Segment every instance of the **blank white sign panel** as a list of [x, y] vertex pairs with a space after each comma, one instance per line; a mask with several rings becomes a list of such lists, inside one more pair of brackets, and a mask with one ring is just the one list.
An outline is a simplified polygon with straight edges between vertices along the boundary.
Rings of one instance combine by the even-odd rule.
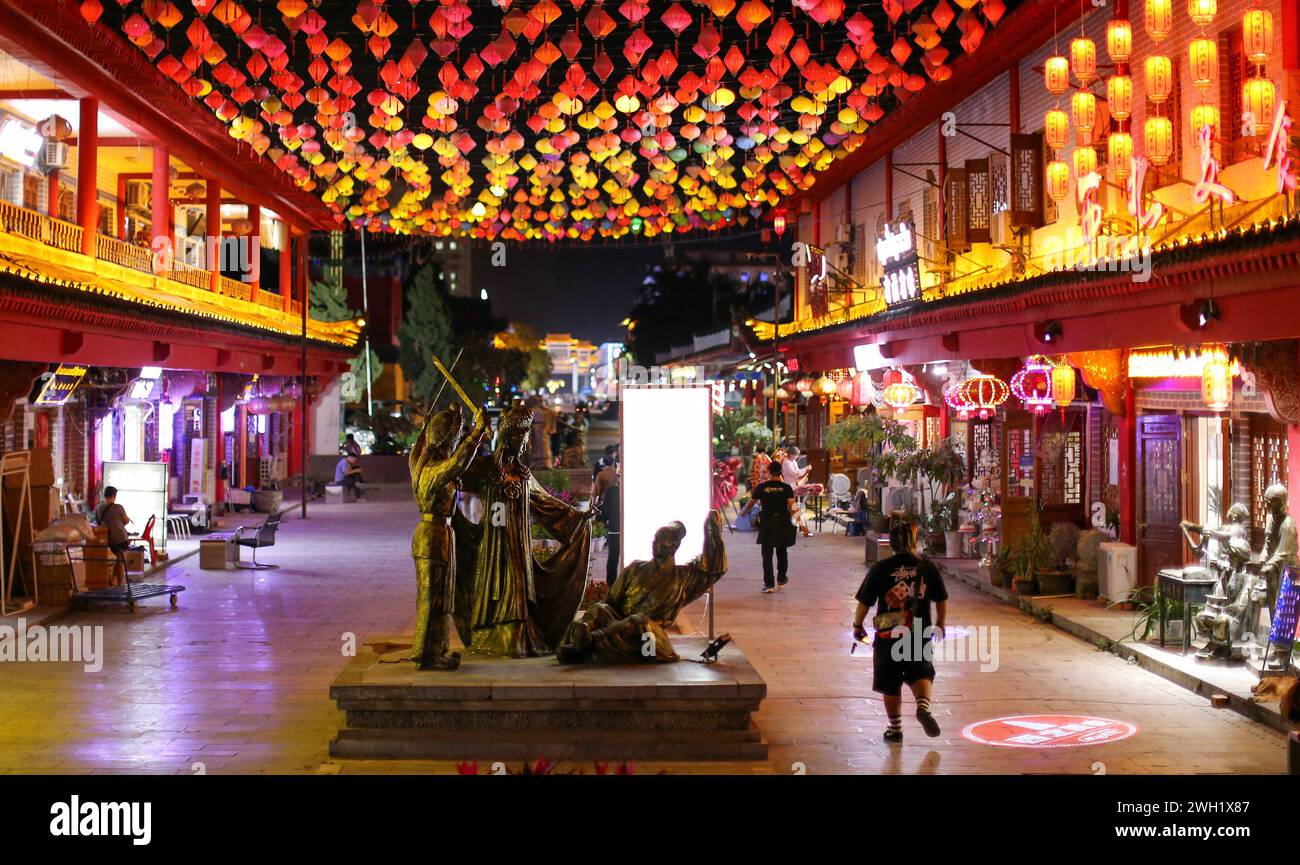
[[658, 528], [677, 519], [688, 530], [676, 558], [682, 564], [703, 551], [703, 522], [710, 510], [712, 474], [712, 388], [707, 385], [693, 386], [625, 386], [621, 388], [622, 436], [622, 563], [651, 559], [653, 535]]

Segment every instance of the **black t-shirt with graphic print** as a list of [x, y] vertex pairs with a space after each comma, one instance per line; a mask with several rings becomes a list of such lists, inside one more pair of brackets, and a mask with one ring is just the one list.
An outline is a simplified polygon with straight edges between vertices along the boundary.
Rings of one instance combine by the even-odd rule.
[[[876, 562], [869, 570], [856, 595], [856, 600], [870, 608], [876, 606], [876, 615], [901, 611], [897, 624], [912, 627], [913, 616], [908, 601], [918, 594], [921, 601], [917, 608], [920, 614], [922, 633], [932, 625], [931, 604], [948, 600], [948, 595], [944, 582], [937, 568], [928, 560], [906, 551]], [[891, 607], [887, 597], [894, 585], [906, 584], [907, 590], [905, 599]], [[877, 630], [876, 640], [891, 640], [890, 632]]]

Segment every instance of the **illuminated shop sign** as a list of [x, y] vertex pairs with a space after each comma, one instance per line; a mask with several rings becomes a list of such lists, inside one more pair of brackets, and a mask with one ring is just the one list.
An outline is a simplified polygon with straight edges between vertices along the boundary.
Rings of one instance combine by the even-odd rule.
[[44, 141], [34, 125], [14, 115], [2, 115], [0, 119], [0, 155], [28, 168], [34, 166]]
[[896, 223], [886, 223], [882, 234], [876, 241], [876, 255], [882, 270], [881, 288], [888, 307], [902, 306], [920, 299], [920, 278], [914, 228], [911, 220], [903, 220]]
[[139, 376], [131, 383], [130, 398], [134, 400], [147, 400], [152, 393], [162, 373], [162, 367], [143, 367]]
[[74, 392], [86, 374], [87, 368], [83, 366], [70, 366], [61, 364], [53, 374], [46, 382], [35, 402], [36, 406], [52, 407], [64, 405]]

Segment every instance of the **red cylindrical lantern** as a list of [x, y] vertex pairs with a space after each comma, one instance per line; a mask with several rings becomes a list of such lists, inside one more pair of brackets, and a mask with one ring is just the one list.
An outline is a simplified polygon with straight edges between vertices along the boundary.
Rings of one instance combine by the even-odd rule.
[[1056, 150], [1064, 149], [1068, 145], [1069, 118], [1065, 111], [1057, 109], [1051, 109], [1046, 113], [1044, 127], [1044, 137], [1049, 147]]
[[1107, 45], [1108, 53], [1112, 61], [1116, 63], [1126, 63], [1131, 56], [1132, 44], [1132, 34], [1131, 23], [1125, 19], [1112, 19], [1107, 26]]
[[1107, 79], [1107, 100], [1110, 113], [1113, 118], [1120, 121], [1125, 120], [1131, 116], [1133, 101], [1133, 88], [1132, 79], [1128, 76], [1117, 75]]
[[1194, 84], [1199, 87], [1209, 86], [1213, 81], [1217, 72], [1218, 63], [1217, 44], [1212, 38], [1197, 38], [1190, 41], [1188, 46], [1189, 64], [1189, 75]]
[[1172, 123], [1169, 118], [1158, 116], [1147, 117], [1144, 123], [1144, 146], [1145, 154], [1152, 165], [1162, 166], [1168, 163], [1173, 153], [1173, 134]]
[[1161, 104], [1169, 98], [1172, 90], [1172, 65], [1169, 56], [1156, 54], [1146, 57], [1144, 68], [1145, 72], [1146, 98], [1156, 104]]
[[1076, 129], [1084, 140], [1091, 140], [1091, 133], [1096, 126], [1096, 98], [1090, 91], [1080, 90], [1071, 95], [1071, 110], [1072, 120]]
[[1070, 62], [1071, 70], [1082, 86], [1087, 87], [1096, 77], [1096, 68], [1097, 60], [1095, 43], [1090, 39], [1081, 37], [1072, 40], [1070, 47]]
[[1145, 28], [1148, 35], [1154, 42], [1161, 42], [1168, 36], [1172, 28], [1172, 9], [1171, 0], [1145, 0]]
[[1044, 77], [1046, 89], [1053, 95], [1058, 96], [1063, 95], [1069, 88], [1069, 62], [1065, 56], [1051, 56], [1046, 60], [1044, 68]]
[[1243, 50], [1248, 60], [1254, 63], [1261, 64], [1268, 62], [1273, 50], [1273, 23], [1271, 13], [1267, 10], [1256, 6], [1243, 14], [1242, 35]]

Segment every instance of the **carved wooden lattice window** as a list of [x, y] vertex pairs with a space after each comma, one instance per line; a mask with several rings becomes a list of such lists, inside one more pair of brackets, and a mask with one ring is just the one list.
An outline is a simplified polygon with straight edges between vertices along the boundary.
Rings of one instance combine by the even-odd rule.
[[1054, 505], [1080, 505], [1083, 499], [1084, 463], [1083, 416], [1081, 412], [1068, 411], [1063, 423], [1053, 417], [1044, 421], [1037, 447], [1039, 469], [1040, 493], [1039, 502], [1043, 507]]
[[950, 250], [963, 251], [969, 248], [968, 224], [969, 212], [967, 173], [964, 168], [950, 168], [947, 172], [944, 194], [947, 221], [946, 230], [946, 238], [947, 246]]
[[1044, 172], [1043, 163], [1044, 145], [1041, 133], [1013, 134], [1011, 138], [1011, 156], [1009, 164], [1009, 202], [1012, 224], [1018, 227], [1037, 227], [1043, 224], [1043, 185]]
[[[1220, 109], [1221, 113], [1219, 127], [1216, 131], [1216, 139], [1231, 142], [1241, 141], [1242, 135], [1242, 88], [1246, 75], [1246, 70], [1241, 27], [1238, 25], [1220, 34], [1218, 50], [1219, 64]], [[1223, 162], [1230, 164], [1246, 157], [1247, 153], [1235, 148], [1225, 148], [1221, 158]]]
[[1009, 175], [1009, 161], [1007, 157], [1001, 154], [989, 154], [992, 213], [1006, 212], [1010, 208]]
[[1288, 474], [1288, 444], [1285, 426], [1271, 418], [1256, 414], [1251, 420], [1251, 505], [1253, 526], [1260, 529], [1264, 528], [1268, 509], [1264, 506], [1264, 493], [1268, 486], [1275, 483], [1286, 483]]
[[938, 198], [937, 189], [933, 184], [934, 176], [932, 171], [927, 171], [927, 179], [931, 181], [923, 190], [923, 223], [921, 243], [919, 247], [923, 252], [922, 258], [934, 259], [934, 240], [938, 232]]
[[969, 460], [971, 478], [987, 477], [989, 481], [988, 488], [995, 490], [1000, 488], [1001, 463], [998, 457], [997, 445], [993, 435], [993, 424], [988, 421], [972, 421], [971, 444]]
[[986, 243], [990, 241], [990, 225], [992, 210], [992, 195], [989, 159], [979, 159], [965, 161], [967, 202], [966, 239], [968, 243]]

